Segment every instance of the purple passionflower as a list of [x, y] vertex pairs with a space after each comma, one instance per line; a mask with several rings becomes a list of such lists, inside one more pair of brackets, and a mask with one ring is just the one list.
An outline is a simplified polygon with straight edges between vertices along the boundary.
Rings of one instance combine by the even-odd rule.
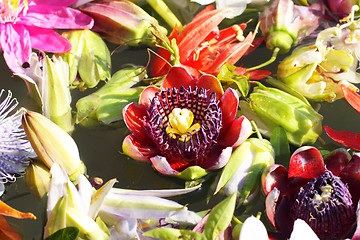
[[266, 212], [269, 219], [278, 232], [270, 234], [276, 239], [287, 239], [292, 231], [293, 223], [296, 219], [302, 219], [309, 225], [320, 239], [342, 239], [353, 236], [356, 224], [356, 210], [358, 201], [360, 197], [360, 192], [358, 187], [360, 183], [359, 167], [360, 161], [360, 155], [357, 153], [351, 156], [346, 150], [341, 148], [334, 151], [327, 155], [324, 159], [318, 149], [308, 146], [303, 146], [296, 150], [291, 157], [288, 171], [284, 166], [276, 164], [271, 166], [268, 174], [264, 174], [263, 183], [263, 188], [266, 195]]
[[94, 25], [92, 18], [77, 10], [66, 7], [76, 1], [74, 0], [67, 0], [63, 1], [57, 0], [48, 1], [42, 0], [21, 0], [17, 1], [11, 0], [0, 0], [0, 46], [4, 53], [4, 57], [9, 68], [15, 73], [23, 73], [22, 65], [29, 61], [32, 48], [49, 52], [60, 53], [70, 51], [71, 45], [69, 41], [61, 36], [52, 29], [83, 29], [90, 28]]
[[0, 183], [15, 181], [17, 176], [24, 174], [29, 162], [29, 157], [35, 156], [31, 145], [27, 139], [24, 130], [21, 126], [21, 118], [22, 114], [20, 110], [11, 115], [18, 104], [17, 99], [12, 97], [10, 90], [4, 99], [3, 95], [5, 91], [1, 89], [0, 93], [0, 97], [2, 100], [0, 104]]

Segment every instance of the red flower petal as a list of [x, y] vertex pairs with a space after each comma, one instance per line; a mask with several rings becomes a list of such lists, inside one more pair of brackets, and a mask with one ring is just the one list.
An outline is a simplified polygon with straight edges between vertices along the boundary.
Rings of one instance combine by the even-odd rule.
[[148, 135], [147, 134], [143, 121], [144, 117], [148, 117], [147, 111], [145, 107], [141, 105], [139, 105], [135, 103], [129, 103], [123, 110], [123, 115], [124, 121], [131, 133], [134, 134], [139, 141], [144, 142], [151, 141]]
[[162, 85], [162, 88], [165, 89], [175, 88], [180, 89], [181, 87], [182, 86], [186, 88], [190, 87], [191, 85], [192, 89], [194, 88], [196, 84], [195, 81], [190, 74], [184, 67], [180, 66], [173, 66], [168, 72], [166, 76]]
[[359, 189], [360, 183], [360, 157], [359, 153], [357, 153], [352, 156], [352, 158], [345, 168], [342, 171], [339, 176], [343, 182], [348, 184], [349, 190], [352, 196], [352, 200], [355, 205], [358, 203], [360, 196], [360, 187]]
[[233, 89], [229, 88], [220, 99], [219, 107], [221, 108], [222, 112], [222, 127], [220, 131], [220, 136], [225, 134], [231, 126], [233, 121], [234, 121], [236, 115], [239, 102], [239, 98], [237, 94]]
[[347, 131], [338, 131], [334, 130], [327, 126], [325, 126], [323, 127], [329, 137], [333, 139], [333, 140], [346, 146], [360, 151], [360, 134], [358, 133], [351, 132]]
[[247, 71], [247, 69], [245, 68], [240, 67], [236, 67], [235, 72], [240, 75], [244, 75], [249, 74], [249, 78], [253, 80], [257, 80], [262, 79], [268, 76], [269, 75], [271, 75], [271, 72], [267, 70], [257, 70]]
[[354, 109], [360, 113], [360, 95], [358, 94], [354, 91], [349, 88], [349, 87], [342, 84], [340, 86], [345, 99]]
[[321, 154], [317, 148], [313, 147], [305, 146], [299, 148], [295, 151], [291, 157], [289, 167], [289, 172], [288, 177], [291, 178], [309, 179], [318, 177], [325, 173], [325, 169], [323, 159]]
[[140, 105], [144, 106], [148, 109], [149, 109], [151, 102], [151, 101], [155, 96], [156, 92], [160, 92], [161, 90], [159, 88], [152, 86], [148, 86], [148, 87], [144, 89], [140, 96], [139, 103]]
[[138, 161], [149, 162], [151, 157], [156, 156], [154, 155], [158, 154], [158, 150], [156, 146], [151, 144], [152, 143], [148, 141], [146, 142], [139, 141], [134, 135], [130, 135], [126, 136], [123, 142], [122, 147], [124, 153], [129, 156], [133, 159]]
[[262, 176], [262, 180], [263, 190], [265, 194], [266, 195], [268, 195], [274, 188], [278, 189], [283, 195], [286, 191], [286, 189], [288, 181], [288, 173], [287, 169], [283, 166], [278, 164], [275, 164], [270, 166], [268, 172], [263, 174]]
[[203, 88], [210, 91], [207, 93], [215, 92], [216, 94], [216, 98], [217, 100], [221, 98], [223, 96], [224, 92], [222, 86], [220, 82], [215, 76], [208, 74], [204, 74], [196, 81], [196, 85], [200, 88]]
[[345, 150], [347, 149], [339, 148], [332, 152], [324, 159], [324, 164], [325, 162], [326, 169], [330, 170], [334, 175], [339, 176], [340, 173], [343, 169], [349, 162], [351, 158], [351, 155]]
[[236, 119], [233, 121], [231, 126], [229, 129], [221, 139], [219, 139], [219, 144], [226, 146], [236, 147], [238, 146], [246, 140], [252, 133], [252, 127], [251, 122], [244, 116], [239, 117], [241, 118]]

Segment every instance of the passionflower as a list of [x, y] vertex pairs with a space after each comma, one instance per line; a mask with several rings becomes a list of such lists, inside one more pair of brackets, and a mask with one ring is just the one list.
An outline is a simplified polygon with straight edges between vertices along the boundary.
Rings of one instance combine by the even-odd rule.
[[0, 44], [1, 48], [4, 52], [4, 57], [9, 68], [16, 73], [23, 73], [22, 64], [28, 61], [31, 53], [32, 48], [49, 52], [66, 52], [71, 49], [71, 45], [69, 41], [62, 37], [51, 29], [78, 29], [91, 28], [93, 25], [93, 21], [90, 17], [79, 11], [66, 7], [76, 1], [60, 1], [56, 0], [50, 1], [32, 0], [2, 0], [0, 3]]
[[9, 91], [5, 99], [3, 95], [5, 91], [1, 89], [0, 94], [1, 99], [0, 108], [0, 171], [0, 183], [4, 183], [10, 181], [15, 181], [16, 177], [24, 174], [27, 166], [29, 165], [29, 157], [35, 157], [34, 152], [29, 141], [27, 140], [25, 132], [21, 125], [21, 111], [17, 111], [13, 113], [14, 110], [18, 104], [17, 99], [12, 97], [12, 93]]
[[[225, 63], [233, 65], [243, 56], [251, 50], [254, 49], [261, 43], [262, 39], [258, 39], [254, 40], [256, 33], [251, 32], [245, 37], [243, 32], [247, 24], [233, 25], [225, 29], [219, 30], [218, 26], [225, 17], [227, 13], [231, 12], [231, 9], [220, 9], [214, 10], [214, 6], [210, 5], [195, 16], [193, 20], [180, 31], [176, 28], [174, 28], [168, 39], [162, 40], [172, 42], [176, 41], [177, 49], [173, 49], [173, 46], [167, 49], [165, 47], [159, 49], [156, 55], [152, 60], [150, 66], [150, 72], [153, 77], [163, 76], [174, 64], [181, 64], [187, 68], [197, 79], [199, 76], [199, 71], [216, 76]], [[270, 74], [270, 72], [263, 70], [246, 71], [244, 67], [237, 67], [236, 72], [242, 75], [249, 73], [251, 79], [257, 79], [262, 78]]]
[[299, 40], [313, 32], [319, 25], [322, 13], [322, 4], [314, 4], [311, 6], [303, 6], [295, 5], [292, 0], [275, 0], [272, 4], [261, 13], [259, 18], [260, 24], [260, 28], [265, 38], [267, 48], [273, 51], [278, 48], [280, 53], [287, 53], [291, 47], [298, 43]]
[[302, 219], [310, 226], [320, 239], [341, 239], [351, 236], [354, 229], [352, 228], [356, 221], [356, 209], [360, 194], [358, 187], [359, 185], [358, 167], [360, 163], [360, 157], [357, 152], [352, 156], [344, 149], [336, 149], [324, 158], [315, 147], [303, 146], [295, 151], [290, 160], [289, 171], [284, 166], [276, 164], [271, 166], [268, 174], [265, 174], [263, 180], [263, 188], [266, 195], [266, 212], [270, 221], [278, 231], [276, 235], [282, 236], [284, 239], [290, 235], [294, 220], [298, 219]]
[[353, 6], [360, 3], [356, 0], [324, 0], [324, 3], [327, 8], [327, 10], [332, 14], [329, 16], [339, 18], [335, 20], [337, 20], [347, 16], [349, 14], [350, 14], [352, 6]]
[[215, 76], [205, 74], [195, 80], [184, 67], [174, 65], [166, 76], [161, 89], [150, 86], [145, 89], [140, 97], [139, 104], [131, 103], [126, 106], [123, 111], [124, 122], [132, 133], [125, 138], [123, 144], [123, 151], [133, 159], [152, 163], [156, 170], [163, 174], [170, 175], [176, 175], [188, 179], [192, 179], [206, 174], [206, 170], [213, 170], [221, 168], [226, 164], [231, 155], [233, 147], [240, 145], [252, 132], [251, 124], [245, 117], [235, 118], [239, 102], [237, 93], [231, 87], [224, 93], [220, 83]]

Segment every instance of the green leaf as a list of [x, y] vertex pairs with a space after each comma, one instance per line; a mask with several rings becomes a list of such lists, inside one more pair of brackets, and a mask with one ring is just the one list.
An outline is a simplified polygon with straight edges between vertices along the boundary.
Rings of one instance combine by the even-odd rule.
[[225, 63], [225, 65], [221, 68], [220, 72], [217, 77], [221, 82], [228, 82], [235, 83], [237, 86], [243, 97], [245, 97], [248, 95], [249, 89], [249, 85], [248, 81], [249, 79], [248, 75], [240, 75], [235, 72], [236, 67], [227, 63]]
[[77, 239], [77, 238], [79, 234], [79, 229], [75, 227], [66, 227], [68, 228], [64, 228], [57, 231], [53, 234], [45, 239], [46, 240], [73, 240]]
[[208, 240], [215, 239], [221, 234], [221, 232], [225, 231], [231, 222], [235, 208], [237, 193], [234, 193], [228, 197], [224, 200], [217, 204], [211, 211], [208, 217], [206, 224], [205, 224], [203, 233]]
[[192, 166], [187, 168], [181, 172], [175, 175], [178, 177], [187, 180], [195, 180], [200, 178], [208, 174], [208, 171], [198, 166]]
[[277, 126], [273, 131], [270, 140], [272, 146], [273, 146], [275, 153], [275, 158], [277, 162], [278, 163], [283, 165], [287, 168], [289, 164], [290, 154], [290, 150], [289, 143], [287, 137], [286, 132], [282, 126]]
[[156, 229], [149, 230], [142, 234], [143, 236], [152, 237], [163, 239], [172, 240], [176, 240], [180, 239], [181, 235], [182, 235], [180, 229], [168, 228], [154, 228]]

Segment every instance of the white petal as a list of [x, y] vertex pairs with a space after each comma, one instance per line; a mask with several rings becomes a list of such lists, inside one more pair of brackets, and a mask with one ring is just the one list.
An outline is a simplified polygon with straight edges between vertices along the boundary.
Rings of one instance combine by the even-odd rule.
[[260, 220], [253, 216], [251, 216], [246, 219], [242, 226], [240, 234], [239, 240], [268, 240], [267, 230], [263, 224]]
[[49, 188], [47, 203], [47, 216], [49, 217], [50, 214], [56, 204], [60, 198], [64, 195], [65, 187], [69, 179], [67, 174], [58, 164], [54, 163], [50, 171], [51, 176], [51, 180]]
[[297, 219], [296, 221], [295, 219], [293, 230], [290, 237], [290, 240], [304, 240], [302, 239], [311, 240], [317, 240], [319, 239], [317, 236], [307, 223], [301, 219]]

